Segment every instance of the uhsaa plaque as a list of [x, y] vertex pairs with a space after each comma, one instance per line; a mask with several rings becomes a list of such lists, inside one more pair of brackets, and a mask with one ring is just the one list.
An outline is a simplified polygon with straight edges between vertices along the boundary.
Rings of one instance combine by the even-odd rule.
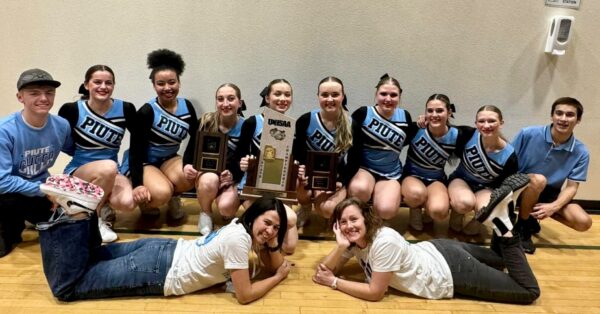
[[249, 165], [248, 174], [249, 179], [243, 191], [243, 196], [252, 197], [251, 195], [263, 195], [267, 193], [273, 194], [280, 199], [291, 200], [296, 198], [296, 192], [297, 166], [293, 161], [291, 154], [293, 145], [295, 123], [295, 119], [289, 117], [269, 108], [265, 108], [263, 113], [264, 117], [260, 148], [261, 152], [254, 164], [253, 160]]

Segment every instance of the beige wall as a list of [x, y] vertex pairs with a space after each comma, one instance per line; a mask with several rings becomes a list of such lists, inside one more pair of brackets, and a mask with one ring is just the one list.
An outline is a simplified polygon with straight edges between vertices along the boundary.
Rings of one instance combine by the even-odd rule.
[[[587, 144], [592, 156], [588, 182], [582, 186], [577, 198], [600, 200], [600, 160], [599, 136], [600, 117], [598, 76], [600, 72], [600, 1], [583, 1], [580, 10], [545, 7], [542, 0], [521, 0], [485, 1], [478, 0], [360, 1], [262, 1], [252, 0], [176, 1], [132, 0], [92, 1], [70, 0], [4, 0], [0, 16], [0, 53], [2, 57], [0, 71], [0, 116], [21, 108], [14, 98], [16, 79], [21, 71], [33, 67], [45, 68], [64, 84], [58, 90], [55, 112], [62, 103], [74, 100], [85, 71], [92, 64], [109, 64], [115, 71], [117, 84], [114, 96], [134, 102], [138, 107], [154, 95], [145, 63], [146, 53], [158, 48], [170, 48], [182, 54], [188, 66], [182, 77], [182, 95], [192, 100], [200, 111], [212, 110], [215, 87], [227, 81], [238, 83], [249, 106], [248, 114], [256, 113], [261, 89], [273, 78], [284, 77], [291, 81], [296, 93], [291, 115], [296, 117], [316, 105], [316, 83], [326, 75], [335, 75], [345, 81], [351, 111], [373, 101], [374, 85], [383, 73], [388, 72], [399, 79], [404, 89], [402, 104], [415, 116], [421, 112], [426, 98], [435, 91], [448, 94], [458, 107], [456, 124], [473, 124], [475, 109], [484, 104], [497, 104], [505, 113], [505, 135], [511, 138], [525, 125], [549, 123], [549, 105], [559, 96], [577, 97], [585, 106], [584, 120], [576, 129], [577, 137]], [[555, 57], [544, 54], [543, 49], [551, 17], [558, 14], [575, 15], [572, 41], [565, 56]]]

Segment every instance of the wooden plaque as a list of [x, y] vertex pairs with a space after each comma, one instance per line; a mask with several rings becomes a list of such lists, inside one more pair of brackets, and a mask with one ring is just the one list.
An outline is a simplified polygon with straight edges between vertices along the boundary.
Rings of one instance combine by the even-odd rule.
[[194, 165], [197, 170], [203, 172], [213, 172], [219, 174], [226, 169], [227, 149], [228, 136], [220, 133], [213, 133], [198, 131], [196, 141], [196, 147], [194, 161]]
[[336, 191], [336, 186], [337, 170], [339, 155], [338, 153], [328, 152], [307, 151], [306, 168], [306, 175], [308, 178], [308, 186], [310, 189], [331, 191]]

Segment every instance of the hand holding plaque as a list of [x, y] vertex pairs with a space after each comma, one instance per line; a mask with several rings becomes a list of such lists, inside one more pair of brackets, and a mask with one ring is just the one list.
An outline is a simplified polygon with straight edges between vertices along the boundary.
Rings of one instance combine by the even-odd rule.
[[227, 146], [228, 136], [220, 133], [211, 133], [202, 131], [198, 131], [196, 141], [196, 148], [194, 160], [194, 165], [197, 170], [203, 172], [213, 172], [219, 174], [226, 169], [227, 151]]
[[306, 175], [308, 178], [308, 188], [316, 190], [335, 191], [336, 189], [337, 167], [338, 165], [339, 153], [316, 151], [307, 151]]

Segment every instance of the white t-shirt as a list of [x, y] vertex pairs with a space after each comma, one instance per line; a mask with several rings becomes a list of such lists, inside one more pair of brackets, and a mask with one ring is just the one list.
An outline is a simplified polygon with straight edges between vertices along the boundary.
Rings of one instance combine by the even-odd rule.
[[251, 249], [251, 237], [242, 225], [237, 223], [237, 217], [229, 224], [214, 232], [194, 240], [179, 239], [174, 252], [173, 262], [167, 274], [164, 289], [164, 295], [180, 295], [193, 292], [202, 289], [227, 281], [230, 277], [229, 270], [238, 269], [248, 269], [249, 261], [249, 253]]
[[370, 281], [372, 272], [394, 272], [389, 286], [401, 291], [430, 299], [453, 298], [453, 283], [450, 268], [440, 252], [429, 242], [420, 242], [416, 244], [410, 244], [396, 231], [387, 227], [382, 227], [376, 235], [374, 241], [365, 248], [361, 249], [355, 246], [344, 254], [344, 258], [356, 257], [364, 271], [368, 281]]

